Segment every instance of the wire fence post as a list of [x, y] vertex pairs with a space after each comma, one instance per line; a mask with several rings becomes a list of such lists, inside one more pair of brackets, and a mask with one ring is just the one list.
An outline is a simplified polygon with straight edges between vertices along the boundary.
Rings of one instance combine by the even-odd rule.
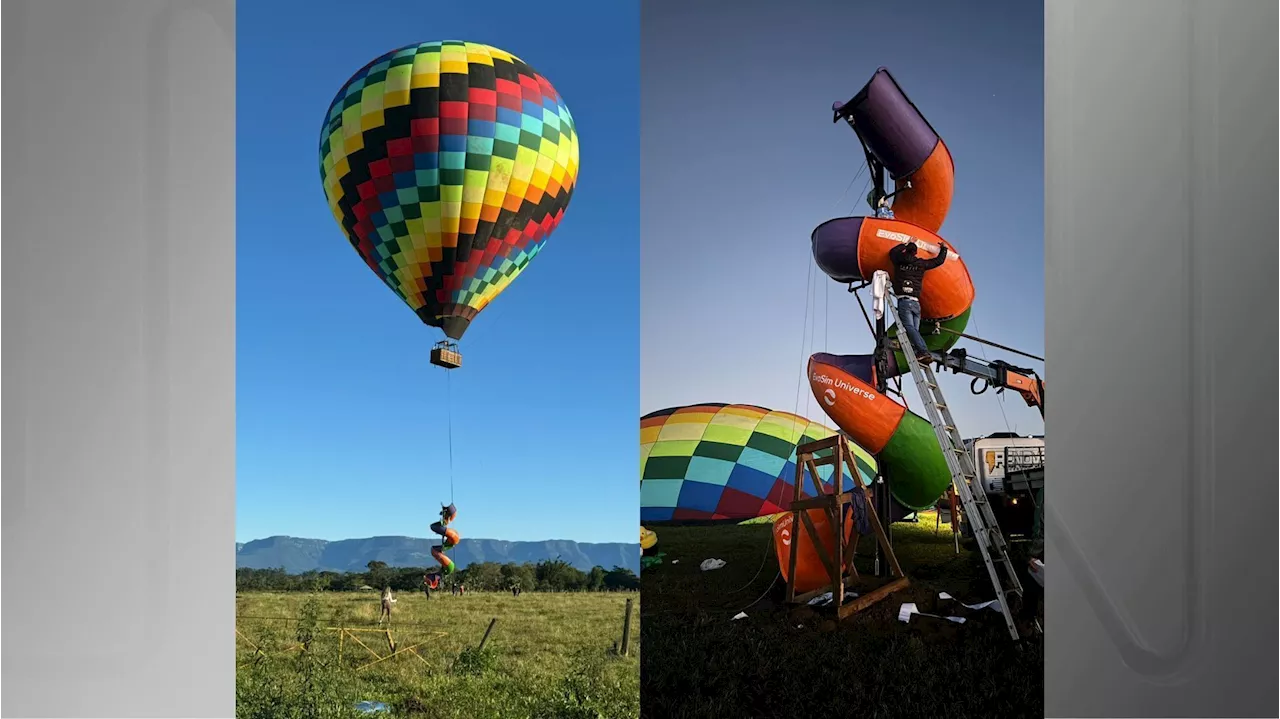
[[496, 623], [497, 619], [496, 617], [491, 619], [491, 620], [478, 647], [477, 651], [482, 651]]
[[622, 656], [629, 656], [630, 633], [633, 605], [633, 598], [626, 598], [622, 640], [620, 652]]

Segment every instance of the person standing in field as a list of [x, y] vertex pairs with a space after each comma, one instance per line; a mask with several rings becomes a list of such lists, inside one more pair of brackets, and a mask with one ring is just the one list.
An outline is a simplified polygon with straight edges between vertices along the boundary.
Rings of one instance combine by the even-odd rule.
[[379, 619], [379, 625], [385, 621], [389, 621], [391, 617], [392, 605], [396, 601], [393, 597], [389, 585], [384, 587], [381, 599], [381, 611]]

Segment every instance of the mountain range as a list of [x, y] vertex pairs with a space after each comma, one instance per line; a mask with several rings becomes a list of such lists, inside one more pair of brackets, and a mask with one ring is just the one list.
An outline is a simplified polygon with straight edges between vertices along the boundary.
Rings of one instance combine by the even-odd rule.
[[[282, 569], [291, 574], [316, 571], [354, 572], [365, 571], [369, 561], [380, 561], [392, 567], [428, 567], [436, 564], [430, 555], [430, 549], [439, 540], [396, 536], [331, 541], [327, 540], [277, 536], [236, 544], [237, 568]], [[515, 541], [475, 538], [464, 538], [449, 554], [460, 568], [478, 562], [515, 563], [537, 562], [559, 558], [584, 572], [598, 565], [607, 570], [617, 566], [639, 573], [641, 551], [638, 543], [582, 543], [569, 540]]]

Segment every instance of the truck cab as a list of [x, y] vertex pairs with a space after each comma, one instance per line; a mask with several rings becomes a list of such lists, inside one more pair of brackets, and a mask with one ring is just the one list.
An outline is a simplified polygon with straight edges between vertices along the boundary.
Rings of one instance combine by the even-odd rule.
[[1036, 493], [1043, 487], [1043, 470], [1045, 458], [1045, 444], [1043, 436], [1022, 436], [1015, 433], [1005, 432], [965, 441], [977, 471], [977, 478], [972, 489], [986, 495], [1002, 531], [1007, 535], [1031, 536], [1035, 524]]

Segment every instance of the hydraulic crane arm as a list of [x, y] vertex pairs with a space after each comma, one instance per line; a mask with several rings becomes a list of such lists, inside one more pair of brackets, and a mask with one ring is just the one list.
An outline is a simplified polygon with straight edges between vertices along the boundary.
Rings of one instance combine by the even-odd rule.
[[[991, 387], [996, 388], [998, 393], [1010, 388], [1019, 393], [1028, 406], [1035, 407], [1044, 415], [1044, 381], [1032, 370], [1018, 367], [1003, 361], [997, 360], [988, 362], [969, 357], [965, 349], [960, 347], [940, 356], [942, 366], [956, 374], [964, 374], [975, 378], [970, 387], [975, 394], [981, 394]], [[980, 381], [984, 386], [978, 388]]]
[[[1037, 408], [1044, 418], [1044, 380], [1031, 369], [1022, 368], [1000, 360], [988, 361], [971, 358], [965, 349], [957, 348], [945, 353], [933, 353], [934, 357], [944, 370], [949, 369], [955, 374], [964, 374], [972, 377], [971, 390], [975, 394], [981, 394], [991, 387], [995, 387], [998, 394], [1009, 388], [1019, 393], [1028, 406]], [[874, 326], [864, 307], [863, 314], [876, 340], [877, 387], [885, 392], [884, 378], [889, 364], [890, 348], [886, 329], [885, 304], [889, 295], [889, 274], [881, 269], [874, 273], [872, 280], [858, 285], [850, 284], [849, 291], [855, 293], [868, 285], [872, 285], [873, 309], [876, 319]], [[961, 337], [993, 346], [1003, 350], [1037, 359], [1041, 358], [979, 338], [950, 330], [945, 330]]]

